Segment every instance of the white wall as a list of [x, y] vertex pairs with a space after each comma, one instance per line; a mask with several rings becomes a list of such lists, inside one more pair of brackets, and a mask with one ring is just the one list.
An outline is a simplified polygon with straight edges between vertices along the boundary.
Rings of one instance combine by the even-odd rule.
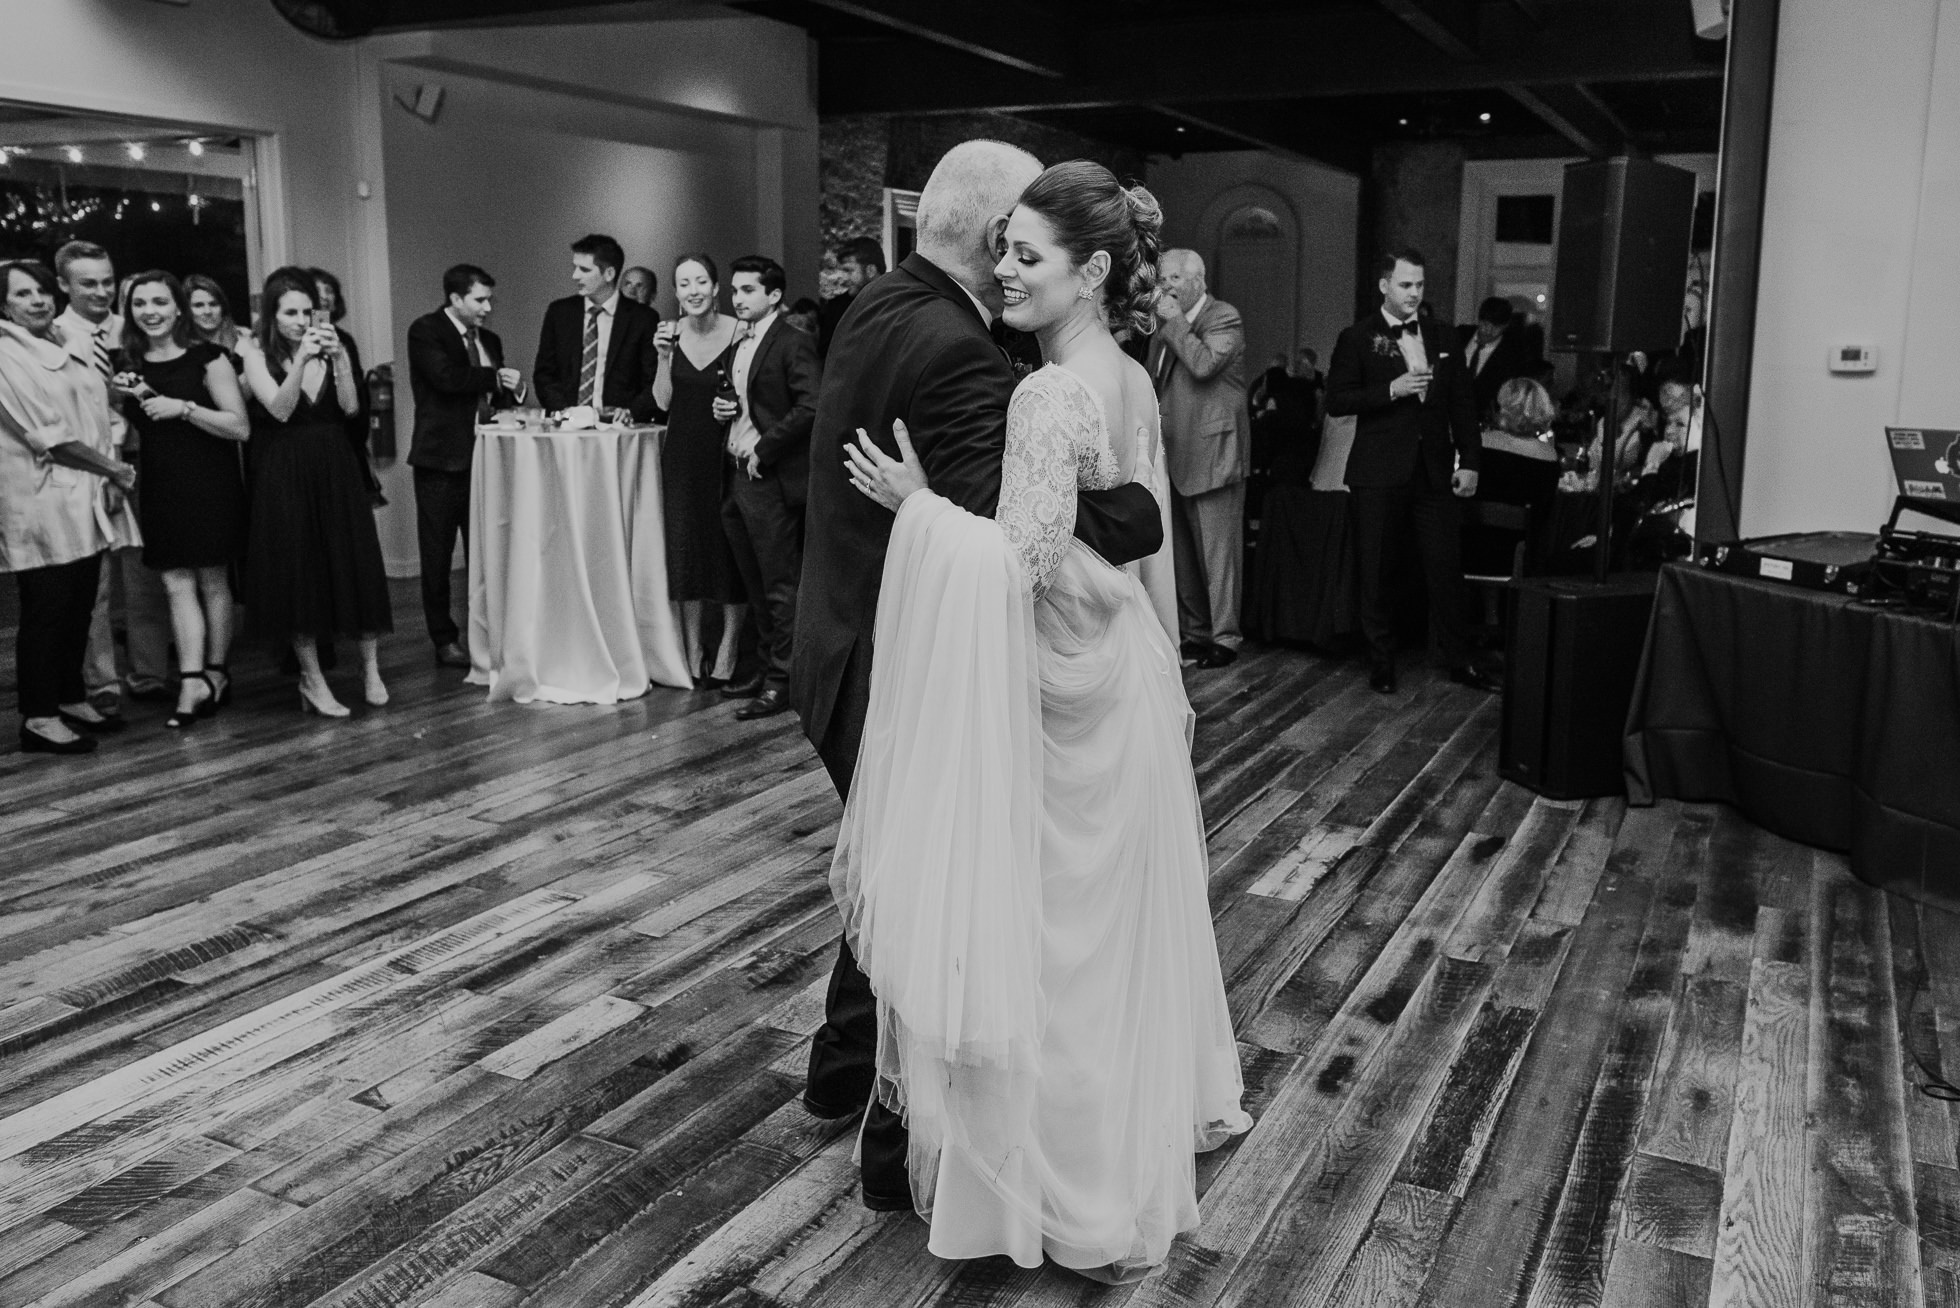
[[[1261, 151], [1191, 154], [1180, 160], [1151, 163], [1146, 182], [1165, 210], [1165, 243], [1195, 249], [1211, 264], [1217, 263], [1218, 225], [1240, 201], [1269, 203], [1275, 199], [1288, 209], [1298, 231], [1298, 292], [1294, 343], [1316, 349], [1324, 367], [1339, 331], [1353, 321], [1360, 178], [1325, 165], [1283, 158]], [[1249, 374], [1265, 367], [1267, 359], [1248, 359]]]
[[[1872, 530], [1885, 517], [1896, 490], [1881, 429], [1888, 424], [1960, 427], [1960, 130], [1960, 0], [1888, 0], [1880, 9], [1848, 0], [1781, 0], [1741, 525], [1746, 536], [1817, 530]], [[1825, 367], [1829, 347], [1854, 340], [1876, 346], [1878, 371], [1868, 376], [1833, 375]]]

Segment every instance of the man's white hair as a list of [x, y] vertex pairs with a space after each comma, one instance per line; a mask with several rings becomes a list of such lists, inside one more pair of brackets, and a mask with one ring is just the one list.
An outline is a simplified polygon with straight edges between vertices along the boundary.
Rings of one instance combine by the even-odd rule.
[[920, 194], [916, 213], [917, 245], [921, 252], [958, 262], [962, 268], [990, 267], [994, 260], [987, 246], [987, 227], [992, 218], [1010, 211], [1024, 190], [1043, 169], [1040, 161], [1023, 149], [998, 141], [977, 138], [952, 147], [938, 162]]
[[1162, 252], [1158, 259], [1160, 267], [1178, 265], [1188, 274], [1203, 277], [1206, 271], [1203, 259], [1195, 250], [1184, 248], [1172, 248]]

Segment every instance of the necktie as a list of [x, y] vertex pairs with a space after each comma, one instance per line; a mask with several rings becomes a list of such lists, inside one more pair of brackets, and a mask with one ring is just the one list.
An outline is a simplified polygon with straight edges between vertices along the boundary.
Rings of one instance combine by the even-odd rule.
[[107, 326], [97, 326], [92, 334], [93, 352], [93, 365], [105, 379], [112, 377], [113, 369], [107, 343]]
[[1415, 318], [1411, 318], [1402, 322], [1400, 329], [1402, 334], [1410, 336], [1415, 336], [1419, 335], [1419, 326]]
[[598, 397], [597, 387], [598, 373], [598, 325], [602, 307], [595, 305], [589, 307], [584, 336], [580, 380], [578, 395], [580, 403], [597, 407]]
[[[465, 335], [470, 364], [473, 368], [483, 366], [483, 357], [480, 350], [478, 329], [470, 326], [466, 331]], [[476, 414], [478, 422], [487, 422], [493, 412], [493, 405], [489, 394], [480, 392], [477, 399]]]

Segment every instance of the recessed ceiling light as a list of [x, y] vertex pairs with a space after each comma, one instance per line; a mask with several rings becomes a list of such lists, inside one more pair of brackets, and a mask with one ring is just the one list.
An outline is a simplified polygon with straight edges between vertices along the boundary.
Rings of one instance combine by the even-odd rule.
[[204, 144], [201, 140], [193, 139], [188, 142], [186, 147], [189, 154], [195, 157], [202, 157], [205, 150]]
[[142, 161], [145, 156], [145, 148], [141, 143], [126, 143], [125, 148], [129, 158], [133, 161]]
[[1488, 112], [1484, 112], [1479, 115], [1480, 122], [1485, 123], [1489, 123], [1493, 116]]
[[81, 163], [83, 160], [83, 152], [80, 146], [72, 146], [65, 147], [65, 153], [68, 160], [73, 163]]
[[1405, 127], [1408, 126], [1409, 120], [1405, 117], [1398, 119], [1398, 124]]
[[1182, 134], [1186, 132], [1187, 128], [1183, 125], [1179, 125], [1174, 128], [1176, 133]]

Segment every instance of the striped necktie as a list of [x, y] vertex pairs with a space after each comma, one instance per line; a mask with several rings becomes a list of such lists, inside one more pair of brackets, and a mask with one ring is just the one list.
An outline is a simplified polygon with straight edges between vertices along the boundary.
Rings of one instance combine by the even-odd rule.
[[598, 404], [598, 327], [602, 306], [593, 305], [589, 307], [585, 327], [579, 389], [578, 394], [579, 402], [596, 408]]
[[106, 380], [113, 376], [113, 368], [107, 344], [107, 326], [98, 325], [94, 330], [91, 337], [93, 348], [93, 365]]
[[[480, 339], [477, 327], [470, 327], [465, 331], [466, 345], [471, 368], [484, 366], [485, 360], [480, 348]], [[487, 422], [491, 416], [494, 407], [489, 393], [478, 393], [476, 409], [476, 416], [479, 423]]]

